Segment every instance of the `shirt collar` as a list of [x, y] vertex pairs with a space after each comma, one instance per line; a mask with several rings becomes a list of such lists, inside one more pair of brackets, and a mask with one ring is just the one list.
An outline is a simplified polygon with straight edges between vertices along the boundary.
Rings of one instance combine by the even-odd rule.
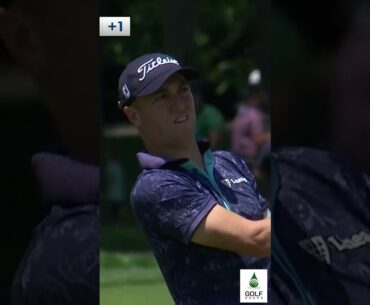
[[[156, 169], [173, 166], [179, 165], [188, 161], [188, 159], [186, 158], [172, 159], [159, 156], [152, 155], [146, 152], [139, 152], [137, 155], [138, 160], [141, 168], [144, 169]], [[202, 154], [203, 155], [208, 149], [209, 151], [210, 146], [209, 142], [205, 140], [200, 140], [199, 142], [198, 140], [198, 145], [199, 149]]]
[[99, 193], [100, 187], [99, 170], [97, 166], [82, 163], [67, 156], [50, 153], [38, 153], [32, 157], [32, 164], [36, 173], [44, 200], [50, 204], [67, 205], [76, 205], [99, 204]]

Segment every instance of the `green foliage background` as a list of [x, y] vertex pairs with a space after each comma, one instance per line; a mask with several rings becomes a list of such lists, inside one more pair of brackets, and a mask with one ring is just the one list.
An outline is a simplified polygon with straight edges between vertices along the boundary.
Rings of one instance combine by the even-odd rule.
[[241, 89], [246, 86], [247, 77], [251, 70], [257, 67], [256, 59], [258, 59], [260, 38], [260, 21], [257, 17], [257, 1], [236, 0], [232, 1], [219, 0], [189, 1], [176, 0], [144, 1], [131, 1], [127, 2], [115, 0], [105, 7], [108, 16], [109, 15], [124, 16], [131, 16], [131, 37], [115, 37], [104, 38], [102, 46], [103, 60], [108, 64], [122, 68], [131, 60], [143, 54], [150, 52], [161, 52], [173, 55], [184, 65], [188, 65], [198, 68], [203, 74], [203, 79], [212, 87], [211, 100], [221, 109], [231, 102], [236, 102]]

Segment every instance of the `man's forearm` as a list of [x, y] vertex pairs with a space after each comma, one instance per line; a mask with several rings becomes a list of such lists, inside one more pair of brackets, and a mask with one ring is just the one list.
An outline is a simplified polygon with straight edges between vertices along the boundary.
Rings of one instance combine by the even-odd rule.
[[262, 220], [249, 220], [233, 212], [226, 210], [221, 205], [216, 205], [205, 218], [201, 223], [192, 237], [192, 242], [202, 245], [235, 252], [252, 256], [264, 257], [270, 255], [271, 243], [271, 218], [266, 218]]
[[251, 227], [249, 224], [246, 230], [250, 231], [245, 234], [246, 239], [245, 246], [245, 254], [252, 254], [256, 256], [266, 256], [270, 255], [271, 249], [271, 218], [266, 218], [262, 220], [254, 221], [254, 223]]

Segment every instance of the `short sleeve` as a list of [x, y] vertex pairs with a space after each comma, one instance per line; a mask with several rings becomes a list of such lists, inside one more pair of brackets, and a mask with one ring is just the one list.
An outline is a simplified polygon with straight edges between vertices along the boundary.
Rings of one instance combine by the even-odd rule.
[[217, 203], [217, 200], [205, 189], [199, 184], [184, 175], [178, 174], [172, 171], [162, 169], [143, 174], [138, 180], [131, 194], [131, 202], [136, 216], [146, 232], [154, 232], [166, 235], [185, 243], [189, 243], [193, 234], [201, 222]]

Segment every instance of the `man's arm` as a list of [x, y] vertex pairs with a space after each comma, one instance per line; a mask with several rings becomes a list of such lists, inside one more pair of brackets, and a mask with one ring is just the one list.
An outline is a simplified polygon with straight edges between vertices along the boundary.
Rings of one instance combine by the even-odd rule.
[[198, 244], [206, 246], [254, 256], [264, 257], [270, 255], [271, 245], [271, 218], [266, 218], [262, 220], [254, 221], [249, 220], [235, 213], [229, 211], [217, 204], [202, 221], [192, 237], [191, 241]]

